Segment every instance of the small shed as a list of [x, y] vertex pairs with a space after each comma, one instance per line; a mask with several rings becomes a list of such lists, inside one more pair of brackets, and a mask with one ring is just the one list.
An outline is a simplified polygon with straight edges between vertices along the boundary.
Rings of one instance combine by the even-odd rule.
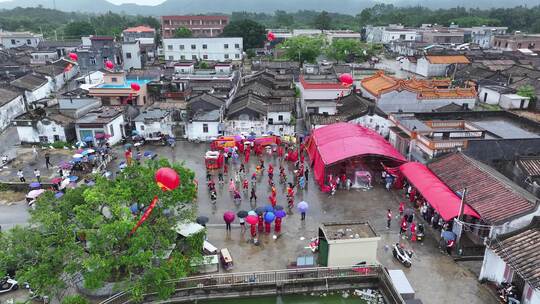
[[319, 247], [318, 264], [329, 267], [334, 266], [348, 266], [362, 264], [377, 264], [377, 249], [380, 238], [376, 233], [372, 226], [367, 222], [332, 222], [330, 223], [323, 223], [319, 228]]
[[415, 292], [402, 270], [388, 270], [388, 273], [392, 282], [396, 289], [405, 301], [406, 300], [413, 300], [415, 296]]

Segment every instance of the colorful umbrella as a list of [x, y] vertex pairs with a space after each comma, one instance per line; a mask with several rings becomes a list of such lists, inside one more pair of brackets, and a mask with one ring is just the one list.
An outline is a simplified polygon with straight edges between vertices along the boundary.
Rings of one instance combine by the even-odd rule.
[[199, 224], [204, 226], [205, 225], [209, 222], [209, 218], [205, 216], [200, 216], [196, 218], [196, 222]]
[[126, 143], [125, 145], [124, 143], [124, 148], [127, 149], [133, 146], [132, 145], [131, 143]]
[[258, 217], [255, 215], [248, 215], [245, 220], [246, 220], [247, 223], [251, 225], [256, 225], [258, 221]]
[[278, 218], [284, 218], [286, 216], [286, 212], [283, 210], [278, 210], [274, 213], [277, 219]]
[[248, 217], [250, 215], [257, 216], [257, 213], [254, 211], [252, 210], [248, 212]]
[[42, 185], [38, 182], [33, 182], [29, 184], [30, 188], [38, 188]]
[[82, 161], [82, 158], [75, 158], [71, 161], [74, 163], [78, 163]]
[[83, 153], [84, 150], [82, 149], [79, 149], [75, 150], [75, 154], [76, 153], [80, 154]]
[[138, 205], [137, 203], [133, 203], [130, 207], [130, 211], [134, 214], [138, 212], [139, 208], [138, 209]]
[[86, 185], [90, 187], [94, 186], [95, 185], [95, 181], [91, 180], [90, 180], [86, 182]]
[[82, 158], [84, 155], [77, 153], [73, 155], [74, 160], [75, 159], [80, 158]]
[[80, 177], [74, 176], [68, 176], [68, 178], [70, 181], [71, 182], [76, 182], [79, 178]]
[[235, 213], [232, 211], [226, 211], [223, 216], [224, 221], [227, 223], [232, 223], [234, 221], [235, 217]]
[[284, 207], [280, 205], [276, 205], [274, 208], [275, 211], [284, 210]]
[[92, 142], [93, 141], [93, 137], [92, 136], [88, 136], [82, 139], [84, 140], [82, 141], [87, 142]]
[[265, 205], [264, 209], [266, 213], [267, 212], [274, 212], [274, 209], [272, 205]]
[[54, 196], [56, 197], [54, 198], [60, 198], [65, 194], [62, 192], [56, 192]]
[[62, 178], [58, 177], [51, 179], [51, 183], [56, 184], [60, 183], [62, 180]]
[[45, 190], [43, 189], [39, 189], [37, 190], [33, 190], [29, 192], [28, 192], [26, 196], [29, 198], [34, 199], [36, 198], [45, 192]]
[[268, 212], [264, 215], [264, 219], [266, 223], [271, 223], [273, 222], [275, 218], [275, 214], [272, 212]]
[[265, 208], [263, 207], [258, 207], [254, 210], [258, 215], [262, 215], [265, 211]]
[[307, 210], [309, 207], [308, 203], [304, 201], [301, 201], [298, 205], [297, 207], [299, 211], [303, 212], [307, 211]]
[[244, 210], [240, 210], [242, 211], [238, 211], [236, 215], [240, 218], [244, 218], [248, 216], [248, 212]]
[[73, 165], [67, 162], [63, 162], [59, 164], [59, 167], [62, 169], [70, 169], [72, 166]]

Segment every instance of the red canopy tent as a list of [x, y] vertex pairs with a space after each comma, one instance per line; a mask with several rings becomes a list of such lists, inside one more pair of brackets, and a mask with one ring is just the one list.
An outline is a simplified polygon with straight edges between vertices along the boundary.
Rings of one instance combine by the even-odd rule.
[[[407, 179], [422, 195], [427, 201], [441, 216], [446, 222], [458, 216], [460, 211], [461, 199], [443, 182], [423, 164], [415, 162], [410, 162], [400, 166], [400, 170]], [[478, 213], [466, 204], [464, 207], [464, 214], [479, 218]]]
[[337, 123], [315, 129], [307, 140], [306, 147], [313, 170], [315, 180], [323, 187], [325, 180], [325, 172], [327, 167], [352, 158], [376, 156], [381, 157], [390, 161], [397, 165], [406, 162], [405, 158], [388, 142], [384, 138], [374, 131], [359, 125], [348, 123]]

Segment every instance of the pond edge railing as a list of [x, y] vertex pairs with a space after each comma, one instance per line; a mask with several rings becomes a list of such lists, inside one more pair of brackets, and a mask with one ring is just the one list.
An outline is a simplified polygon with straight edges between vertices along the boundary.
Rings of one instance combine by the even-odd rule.
[[[326, 281], [329, 279], [353, 279], [357, 278], [376, 279], [379, 281], [379, 286], [386, 291], [385, 295], [393, 303], [404, 303], [404, 301], [393, 285], [386, 269], [380, 265], [363, 265], [361, 266], [333, 267], [322, 267], [263, 271], [232, 273], [224, 273], [189, 277], [168, 281], [176, 284], [174, 294], [194, 290], [202, 290], [241, 287], [263, 285], [272, 285], [279, 286], [286, 284], [319, 281]], [[129, 291], [120, 292], [99, 303], [102, 304], [126, 304], [135, 303], [131, 298]], [[144, 300], [154, 297], [156, 293], [144, 294]]]

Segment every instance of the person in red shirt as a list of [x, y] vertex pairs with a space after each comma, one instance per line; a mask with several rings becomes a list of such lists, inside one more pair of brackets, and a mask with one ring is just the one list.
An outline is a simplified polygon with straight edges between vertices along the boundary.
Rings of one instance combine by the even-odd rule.
[[132, 157], [132, 153], [130, 149], [127, 149], [125, 152], [126, 163], [129, 167], [131, 165]]
[[407, 231], [407, 222], [405, 218], [406, 217], [402, 217], [400, 232], [400, 236], [401, 235]]
[[249, 183], [247, 179], [244, 179], [243, 182], [243, 188], [247, 193], [248, 189]]
[[404, 202], [400, 202], [399, 208], [399, 212], [400, 216], [404, 216], [403, 215], [405, 204]]
[[228, 174], [228, 165], [226, 164], [224, 164], [223, 171], [224, 174]]

